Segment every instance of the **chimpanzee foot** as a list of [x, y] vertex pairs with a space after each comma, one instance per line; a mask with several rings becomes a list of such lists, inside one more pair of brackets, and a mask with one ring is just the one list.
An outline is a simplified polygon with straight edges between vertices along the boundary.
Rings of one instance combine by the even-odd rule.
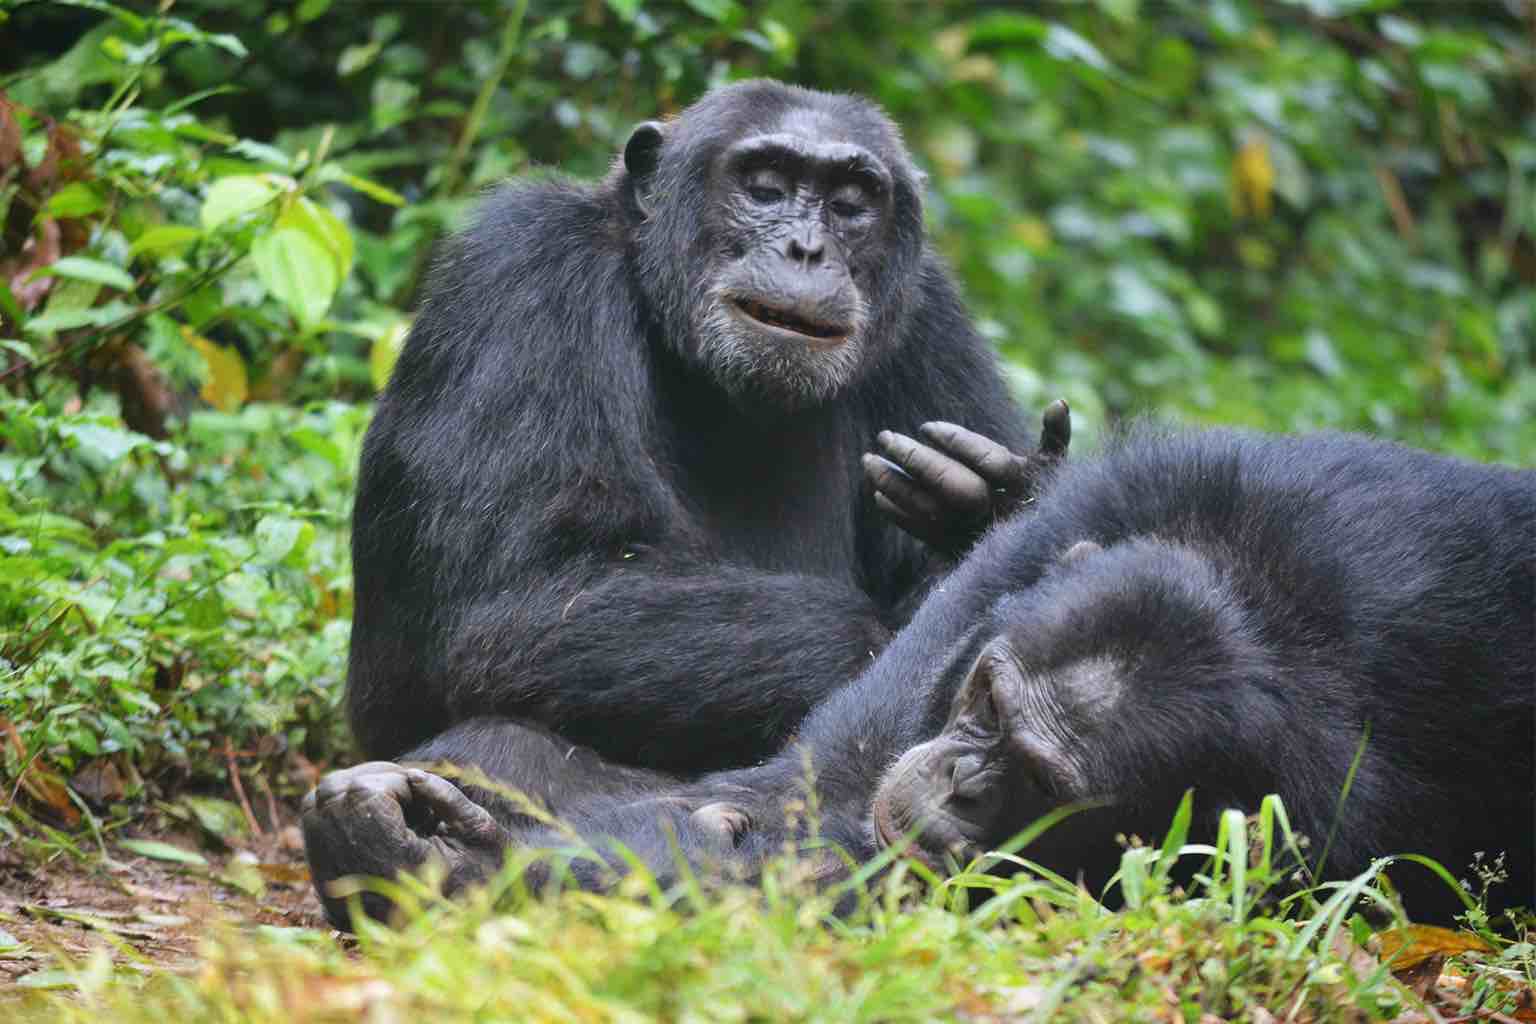
[[[371, 762], [328, 774], [303, 802], [302, 826], [312, 881], [332, 926], [350, 931], [350, 916], [347, 899], [333, 895], [331, 883], [345, 876], [391, 878], [435, 860], [446, 867], [445, 890], [450, 893], [488, 877], [500, 867], [506, 848], [513, 843], [512, 835], [487, 812], [446, 779], [428, 772], [390, 762]], [[361, 894], [363, 912], [381, 921], [389, 918], [390, 902], [374, 892]]]

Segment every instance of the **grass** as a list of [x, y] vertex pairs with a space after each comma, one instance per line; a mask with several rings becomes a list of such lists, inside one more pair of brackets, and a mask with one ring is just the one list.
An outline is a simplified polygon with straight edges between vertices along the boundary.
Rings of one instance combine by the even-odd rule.
[[[1355, 880], [1297, 890], [1280, 851], [1294, 848], [1277, 801], [1252, 819], [1230, 814], [1215, 845], [1186, 844], [1187, 803], [1159, 848], [1129, 843], [1112, 889], [1121, 908], [1111, 912], [1088, 892], [1004, 852], [941, 881], [911, 862], [894, 860], [880, 880], [860, 890], [852, 913], [832, 913], [847, 890], [813, 890], [794, 855], [774, 862], [759, 885], [706, 890], [690, 877], [668, 892], [638, 871], [609, 896], [566, 890], [529, 895], [520, 880], [533, 855], [516, 855], [492, 884], [459, 903], [439, 898], [430, 878], [377, 882], [402, 908], [396, 928], [365, 922], [354, 941], [315, 929], [219, 925], [203, 940], [195, 967], [178, 971], [133, 969], [103, 951], [77, 959], [58, 958], [31, 984], [58, 988], [23, 993], [5, 1009], [18, 1021], [287, 1021], [991, 1020], [1423, 1020], [1426, 1005], [1458, 1014], [1520, 1013], [1536, 976], [1536, 948], [1529, 943], [1398, 926], [1377, 933], [1355, 909], [1363, 903], [1390, 904], [1377, 865]], [[1006, 880], [983, 870], [1003, 858], [1021, 869]]]

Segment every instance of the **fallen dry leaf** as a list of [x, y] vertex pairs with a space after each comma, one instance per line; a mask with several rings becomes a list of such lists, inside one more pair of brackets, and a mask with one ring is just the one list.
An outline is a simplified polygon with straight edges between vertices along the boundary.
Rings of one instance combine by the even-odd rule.
[[1493, 952], [1492, 947], [1474, 933], [1429, 925], [1410, 925], [1380, 932], [1375, 937], [1376, 950], [1383, 961], [1387, 962], [1394, 972], [1412, 968], [1435, 955], [1445, 958], [1469, 952]]

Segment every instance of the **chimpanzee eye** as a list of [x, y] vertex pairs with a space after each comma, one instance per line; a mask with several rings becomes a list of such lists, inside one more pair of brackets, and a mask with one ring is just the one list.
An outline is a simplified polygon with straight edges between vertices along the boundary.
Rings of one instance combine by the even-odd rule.
[[834, 200], [830, 205], [833, 212], [842, 218], [851, 218], [856, 217], [863, 213], [864, 209], [861, 205], [845, 200]]
[[746, 177], [745, 190], [752, 201], [761, 205], [770, 205], [783, 201], [787, 195], [787, 182], [778, 174], [769, 170], [759, 170]]

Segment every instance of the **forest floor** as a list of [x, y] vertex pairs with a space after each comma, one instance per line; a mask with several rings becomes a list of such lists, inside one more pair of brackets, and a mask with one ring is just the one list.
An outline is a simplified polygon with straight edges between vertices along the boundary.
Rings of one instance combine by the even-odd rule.
[[1155, 860], [1136, 886], [1136, 905], [1111, 913], [1070, 882], [965, 873], [936, 885], [894, 872], [851, 917], [834, 915], [826, 894], [797, 887], [794, 862], [772, 867], [761, 888], [664, 892], [641, 876], [609, 895], [565, 891], [530, 897], [520, 886], [517, 858], [489, 889], [451, 906], [416, 884], [396, 887], [406, 911], [394, 928], [368, 924], [353, 938], [329, 929], [309, 882], [293, 803], [270, 797], [254, 815], [246, 801], [185, 795], [153, 804], [133, 818], [61, 831], [31, 823], [0, 848], [0, 1019], [19, 1022], [313, 1021], [734, 1020], [1053, 1020], [1248, 1021], [1536, 1024], [1536, 951], [1531, 932], [1494, 944], [1468, 932], [1406, 925], [1369, 934], [1342, 890], [1321, 890], [1311, 910], [1297, 914], [1243, 892], [1217, 859], [1194, 893], [1173, 886]]
[[108, 839], [105, 854], [98, 848], [73, 853], [56, 849], [51, 856], [14, 845], [0, 848], [0, 987], [47, 988], [69, 986], [68, 974], [57, 967], [62, 962], [82, 962], [101, 950], [117, 968], [141, 972], [192, 970], [199, 962], [199, 943], [219, 926], [245, 927], [326, 928], [304, 861], [302, 842], [292, 809], [275, 806], [281, 825], [254, 834], [246, 832], [211, 851], [196, 827], [171, 829], [124, 844]]

